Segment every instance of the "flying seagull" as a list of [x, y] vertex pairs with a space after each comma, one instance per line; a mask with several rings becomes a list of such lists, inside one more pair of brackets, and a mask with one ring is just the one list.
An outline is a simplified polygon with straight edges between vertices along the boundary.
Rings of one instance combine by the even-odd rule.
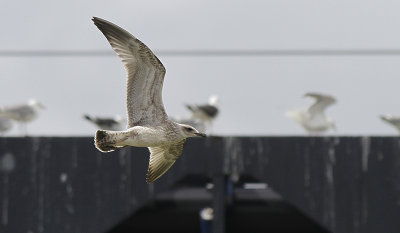
[[20, 123], [21, 129], [24, 135], [25, 133], [26, 135], [26, 123], [30, 122], [34, 120], [38, 117], [40, 109], [41, 110], [46, 108], [40, 103], [40, 102], [35, 99], [31, 99], [27, 102], [29, 103], [15, 105], [7, 106], [0, 109], [0, 116], [3, 116], [16, 121]]
[[382, 120], [389, 124], [393, 126], [400, 132], [400, 116], [385, 115], [382, 115], [380, 116], [381, 120]]
[[304, 129], [310, 133], [321, 133], [331, 128], [335, 130], [335, 123], [330, 119], [326, 117], [324, 112], [326, 108], [332, 105], [336, 102], [335, 98], [329, 95], [317, 93], [310, 93], [305, 93], [304, 97], [309, 97], [315, 99], [314, 103], [306, 109], [297, 110], [291, 111], [286, 113], [286, 115], [294, 120], [301, 125]]
[[128, 129], [124, 131], [117, 131], [97, 130], [95, 137], [95, 144], [96, 148], [103, 152], [109, 152], [127, 146], [144, 147], [148, 147], [150, 152], [150, 158], [146, 181], [152, 183], [166, 172], [175, 162], [181, 155], [186, 138], [191, 137], [205, 137], [205, 134], [201, 133], [191, 126], [177, 123], [169, 120], [164, 108], [162, 100], [162, 88], [166, 69], [160, 61], [147, 46], [128, 32], [116, 25], [101, 18], [93, 17], [94, 23], [107, 39], [111, 46], [123, 62], [127, 73], [127, 103]]
[[192, 115], [192, 119], [196, 119], [200, 121], [204, 126], [208, 124], [211, 128], [213, 120], [217, 117], [217, 116], [219, 112], [218, 106], [219, 100], [218, 96], [214, 95], [212, 95], [209, 99], [208, 103], [207, 104], [197, 105], [191, 105], [187, 104], [186, 107], [191, 111]]
[[115, 130], [115, 131], [124, 129], [123, 128], [123, 124], [124, 120], [121, 116], [109, 117], [94, 117], [90, 116], [87, 114], [85, 114], [84, 117], [86, 119], [94, 124], [99, 128], [105, 130]]

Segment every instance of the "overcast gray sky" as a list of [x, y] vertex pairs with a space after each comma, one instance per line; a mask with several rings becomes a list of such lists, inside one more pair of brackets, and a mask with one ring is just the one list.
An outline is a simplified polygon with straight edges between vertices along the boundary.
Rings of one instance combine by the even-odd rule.
[[[0, 1], [0, 50], [107, 50], [112, 51], [107, 41], [90, 20], [92, 16], [98, 16], [120, 25], [141, 40], [153, 50], [220, 49], [400, 49], [400, 1], [372, 1], [368, 0], [344, 1], [281, 0], [277, 1], [181, 1], [111, 1], [107, 0], [33, 1]], [[168, 114], [172, 116], [184, 116], [188, 114], [183, 103], [205, 103], [211, 94], [219, 94], [221, 101], [221, 113], [215, 123], [213, 133], [224, 135], [298, 135], [305, 134], [302, 129], [284, 115], [285, 111], [298, 107], [305, 107], [311, 102], [300, 97], [305, 91], [317, 91], [335, 95], [339, 102], [326, 112], [336, 120], [338, 130], [335, 134], [345, 135], [370, 134], [395, 134], [396, 131], [379, 120], [378, 115], [382, 113], [400, 114], [400, 56], [327, 56], [229, 57], [173, 57], [159, 55], [167, 70], [163, 93], [164, 103]], [[1, 83], [0, 106], [24, 102], [33, 97], [39, 99], [47, 108], [36, 121], [27, 127], [31, 135], [92, 135], [96, 129], [82, 118], [82, 114], [104, 115], [125, 114], [125, 72], [122, 64], [117, 56], [103, 57], [0, 57], [0, 77]], [[18, 135], [18, 130], [14, 129], [11, 135]]]

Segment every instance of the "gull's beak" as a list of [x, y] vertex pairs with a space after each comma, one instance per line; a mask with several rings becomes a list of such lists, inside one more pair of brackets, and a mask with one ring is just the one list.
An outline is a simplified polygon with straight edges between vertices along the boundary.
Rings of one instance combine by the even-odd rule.
[[200, 137], [206, 137], [207, 135], [203, 133], [196, 133], [194, 134]]

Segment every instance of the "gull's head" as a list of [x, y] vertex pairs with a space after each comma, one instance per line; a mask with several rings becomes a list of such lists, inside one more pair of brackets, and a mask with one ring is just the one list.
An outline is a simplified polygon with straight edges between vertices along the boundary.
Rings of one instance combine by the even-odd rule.
[[45, 106], [38, 101], [39, 100], [34, 99], [30, 99], [28, 102], [28, 105], [33, 107], [41, 109], [45, 109]]
[[180, 130], [182, 135], [184, 138], [193, 137], [206, 137], [206, 134], [202, 133], [201, 133], [193, 127], [189, 125], [183, 124], [177, 124], [180, 126]]

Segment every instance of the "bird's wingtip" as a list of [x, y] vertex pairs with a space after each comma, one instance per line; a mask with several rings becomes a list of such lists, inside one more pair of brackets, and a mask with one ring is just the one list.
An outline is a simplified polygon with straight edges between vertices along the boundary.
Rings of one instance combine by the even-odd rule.
[[109, 22], [107, 21], [106, 20], [99, 17], [93, 16], [91, 19], [94, 23], [96, 25], [103, 23]]
[[146, 178], [146, 183], [149, 184], [153, 183], [155, 181], [153, 180], [152, 180], [147, 177]]
[[150, 171], [150, 167], [149, 166], [148, 171], [146, 177], [146, 183], [149, 184], [153, 183], [156, 179], [152, 174], [154, 174]]

